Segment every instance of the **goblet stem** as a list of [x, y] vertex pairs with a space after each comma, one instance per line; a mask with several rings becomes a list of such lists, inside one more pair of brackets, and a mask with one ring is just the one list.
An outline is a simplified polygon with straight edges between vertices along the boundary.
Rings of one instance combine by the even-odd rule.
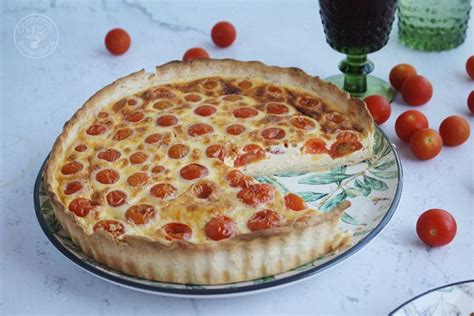
[[344, 75], [344, 90], [348, 91], [352, 95], [362, 97], [367, 91], [367, 75], [372, 72], [374, 68], [374, 64], [368, 59], [366, 54], [361, 55], [347, 55], [347, 58], [342, 61], [339, 65], [339, 68]]

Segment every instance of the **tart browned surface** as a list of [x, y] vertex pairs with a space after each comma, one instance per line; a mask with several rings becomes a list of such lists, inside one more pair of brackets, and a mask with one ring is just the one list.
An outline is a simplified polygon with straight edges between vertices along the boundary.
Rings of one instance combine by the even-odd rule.
[[339, 230], [339, 219], [348, 202], [325, 214], [308, 207], [296, 193], [284, 196], [270, 184], [257, 182], [252, 176], [288, 171], [315, 171], [358, 162], [371, 156], [373, 144], [373, 123], [364, 103], [333, 86], [294, 68], [269, 67], [258, 62], [243, 62], [232, 60], [198, 60], [190, 63], [173, 62], [157, 67], [154, 73], [137, 72], [116, 81], [92, 96], [67, 124], [55, 144], [46, 169], [46, 185], [56, 215], [64, 229], [84, 252], [100, 263], [129, 274], [153, 280], [182, 283], [215, 284], [248, 280], [286, 271], [344, 246], [350, 238]]

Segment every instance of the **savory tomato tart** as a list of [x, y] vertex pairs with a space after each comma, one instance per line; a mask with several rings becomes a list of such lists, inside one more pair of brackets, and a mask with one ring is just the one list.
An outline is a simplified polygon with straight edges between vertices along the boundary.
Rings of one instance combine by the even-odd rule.
[[350, 237], [339, 229], [340, 216], [349, 203], [343, 203], [330, 212], [322, 213], [308, 207], [299, 195], [291, 193], [284, 196], [270, 184], [257, 182], [252, 176], [272, 174], [285, 171], [314, 171], [358, 162], [372, 155], [374, 126], [364, 102], [298, 69], [271, 67], [258, 62], [241, 62], [233, 60], [197, 60], [190, 62], [173, 62], [157, 67], [154, 73], [137, 72], [116, 81], [91, 97], [66, 125], [54, 146], [46, 168], [45, 181], [56, 215], [64, 229], [85, 253], [99, 262], [119, 271], [152, 280], [181, 283], [215, 284], [248, 280], [286, 271], [346, 245]]

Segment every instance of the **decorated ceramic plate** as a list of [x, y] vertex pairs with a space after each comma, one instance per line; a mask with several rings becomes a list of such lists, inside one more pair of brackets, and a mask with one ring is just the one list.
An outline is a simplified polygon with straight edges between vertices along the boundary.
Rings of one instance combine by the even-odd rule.
[[393, 311], [390, 315], [394, 316], [417, 315], [438, 315], [442, 316], [469, 315], [474, 315], [474, 280], [469, 280], [455, 283], [436, 288], [421, 294], [411, 299]]
[[370, 159], [355, 165], [345, 166], [318, 173], [285, 173], [255, 178], [261, 182], [271, 183], [283, 193], [292, 192], [299, 194], [308, 204], [324, 212], [345, 200], [351, 200], [352, 206], [341, 216], [341, 229], [353, 234], [352, 245], [343, 251], [326, 255], [306, 264], [287, 272], [250, 281], [217, 285], [179, 284], [151, 281], [128, 275], [111, 269], [96, 262], [85, 255], [64, 232], [55, 217], [49, 200], [43, 186], [43, 167], [40, 171], [35, 184], [34, 199], [36, 214], [42, 229], [54, 246], [64, 255], [78, 266], [99, 277], [122, 286], [153, 293], [172, 296], [191, 297], [216, 297], [248, 294], [284, 286], [313, 276], [331, 267], [352, 255], [363, 247], [378, 234], [393, 216], [400, 197], [402, 185], [402, 174], [401, 165], [394, 146], [381, 131], [377, 129], [374, 151], [375, 155]]

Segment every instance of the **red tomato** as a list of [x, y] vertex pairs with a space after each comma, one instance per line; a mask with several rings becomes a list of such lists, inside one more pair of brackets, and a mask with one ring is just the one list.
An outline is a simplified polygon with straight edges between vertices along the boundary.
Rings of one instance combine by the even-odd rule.
[[400, 91], [401, 88], [403, 84], [406, 79], [417, 74], [416, 69], [412, 66], [408, 64], [399, 64], [392, 68], [392, 69], [389, 75], [389, 79], [391, 84], [396, 90]]
[[467, 102], [469, 110], [473, 113], [474, 113], [474, 90], [472, 91], [471, 91], [468, 97]]
[[468, 74], [471, 78], [472, 79], [474, 79], [474, 55], [469, 57], [466, 63], [466, 70]]
[[391, 114], [391, 107], [390, 103], [387, 99], [382, 96], [376, 95], [372, 95], [365, 98], [364, 101], [366, 102], [368, 109], [372, 116], [374, 120], [378, 125], [382, 124], [388, 120]]
[[408, 110], [400, 115], [397, 119], [395, 125], [395, 129], [396, 133], [401, 140], [408, 143], [410, 141], [410, 137], [417, 131], [424, 128], [428, 128], [429, 126], [428, 120], [424, 114], [416, 110]]
[[425, 128], [416, 132], [411, 136], [410, 141], [410, 148], [413, 154], [418, 158], [422, 160], [428, 160], [433, 158], [438, 155], [441, 150], [443, 143], [441, 136], [434, 130], [429, 128]]
[[432, 247], [444, 246], [450, 243], [455, 237], [457, 229], [457, 225], [455, 219], [448, 211], [441, 209], [431, 209], [424, 212], [418, 219], [416, 226], [416, 230], [419, 237], [424, 243]]
[[231, 23], [223, 21], [219, 22], [212, 28], [211, 35], [213, 42], [218, 46], [223, 48], [228, 47], [235, 41], [236, 37], [236, 31], [234, 27]]
[[441, 136], [444, 144], [451, 146], [456, 146], [466, 142], [470, 135], [470, 128], [469, 124], [466, 119], [461, 116], [454, 115], [448, 117], [442, 121], [439, 130]]
[[129, 48], [131, 43], [131, 39], [128, 33], [124, 30], [120, 28], [116, 28], [111, 30], [106, 34], [105, 41], [105, 45], [109, 52], [115, 55], [120, 55], [126, 52]]
[[202, 49], [204, 48], [195, 47], [193, 48], [191, 48], [186, 51], [183, 57], [183, 61], [189, 61], [197, 59], [209, 59], [210, 57], [206, 50]]
[[401, 90], [401, 94], [405, 102], [409, 105], [415, 106], [422, 105], [428, 102], [431, 98], [433, 93], [433, 89], [431, 84], [428, 79], [420, 75], [416, 75], [406, 79], [403, 84]]

